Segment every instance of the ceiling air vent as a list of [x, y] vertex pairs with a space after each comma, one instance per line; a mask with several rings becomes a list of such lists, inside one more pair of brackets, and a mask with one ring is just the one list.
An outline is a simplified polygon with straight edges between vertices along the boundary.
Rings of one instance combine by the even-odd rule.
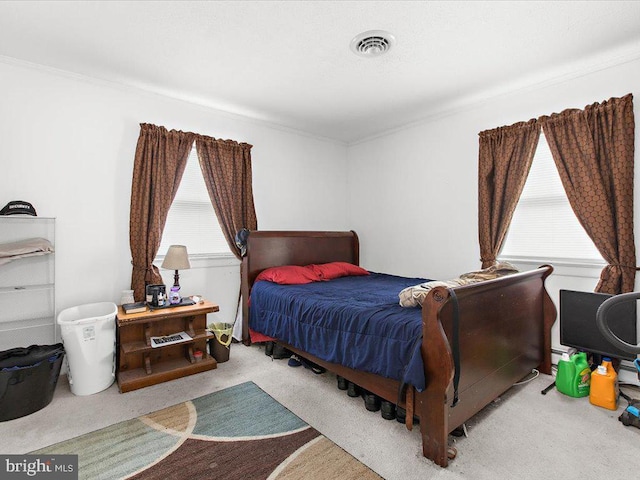
[[351, 50], [360, 56], [369, 57], [379, 56], [387, 52], [395, 42], [394, 36], [387, 32], [379, 30], [371, 30], [357, 35], [351, 42]]

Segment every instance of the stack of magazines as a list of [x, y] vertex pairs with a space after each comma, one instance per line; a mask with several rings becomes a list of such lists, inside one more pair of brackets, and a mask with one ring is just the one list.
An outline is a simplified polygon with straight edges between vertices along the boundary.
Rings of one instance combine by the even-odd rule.
[[151, 342], [151, 346], [154, 348], [192, 340], [192, 337], [183, 331], [177, 333], [164, 336], [153, 336], [150, 338]]

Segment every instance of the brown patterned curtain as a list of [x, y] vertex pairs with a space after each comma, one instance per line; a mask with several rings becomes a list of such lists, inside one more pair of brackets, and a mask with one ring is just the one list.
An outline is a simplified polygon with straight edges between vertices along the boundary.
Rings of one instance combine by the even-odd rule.
[[493, 265], [503, 243], [515, 209], [525, 184], [532, 162], [540, 134], [540, 125], [533, 119], [528, 122], [522, 122], [507, 126], [485, 131], [479, 133], [479, 238], [482, 268], [486, 268]]
[[620, 98], [613, 98], [600, 104], [595, 103], [582, 110], [573, 109], [539, 118], [570, 203], [580, 222], [608, 264], [603, 270], [596, 291], [614, 294], [634, 291], [636, 265], [633, 223], [634, 143], [635, 133], [633, 98], [630, 94]]
[[252, 188], [251, 145], [230, 140], [219, 140], [205, 136], [197, 136], [196, 141], [197, 151], [206, 186], [216, 214], [230, 249], [239, 260], [241, 256], [240, 251], [235, 243], [236, 233], [243, 228], [257, 230], [257, 220], [254, 206]]
[[162, 278], [157, 267], [152, 264], [159, 248], [168, 212], [176, 193], [186, 166], [188, 156], [193, 145], [195, 134], [172, 130], [168, 131], [163, 127], [142, 123], [136, 151], [132, 182], [130, 216], [130, 245], [133, 267], [131, 284], [136, 302], [144, 300], [146, 284], [162, 283]]

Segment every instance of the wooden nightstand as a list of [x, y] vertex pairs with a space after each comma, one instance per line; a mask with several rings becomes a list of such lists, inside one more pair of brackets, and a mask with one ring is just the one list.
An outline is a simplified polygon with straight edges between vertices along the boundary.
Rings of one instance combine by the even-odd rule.
[[[125, 314], [121, 306], [118, 309], [117, 324], [118, 360], [117, 383], [122, 393], [212, 369], [217, 367], [216, 359], [207, 354], [207, 341], [215, 336], [206, 330], [208, 313], [220, 311], [218, 305], [206, 301], [197, 305], [166, 308], [132, 314]], [[185, 331], [192, 339], [180, 343], [155, 347], [151, 347], [151, 337], [170, 335]], [[199, 349], [202, 353], [202, 359], [198, 360], [193, 354]]]

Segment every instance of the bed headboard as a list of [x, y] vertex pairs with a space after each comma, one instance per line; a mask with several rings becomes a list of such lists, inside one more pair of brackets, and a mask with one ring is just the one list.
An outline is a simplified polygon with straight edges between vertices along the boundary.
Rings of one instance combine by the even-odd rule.
[[241, 282], [241, 291], [243, 299], [243, 341], [247, 344], [249, 340], [248, 327], [248, 300], [252, 286], [258, 274], [263, 270], [270, 267], [288, 265], [302, 265], [327, 263], [335, 261], [341, 261], [359, 265], [359, 242], [357, 234], [353, 231], [257, 231], [250, 231], [247, 241], [247, 251], [242, 263]]

